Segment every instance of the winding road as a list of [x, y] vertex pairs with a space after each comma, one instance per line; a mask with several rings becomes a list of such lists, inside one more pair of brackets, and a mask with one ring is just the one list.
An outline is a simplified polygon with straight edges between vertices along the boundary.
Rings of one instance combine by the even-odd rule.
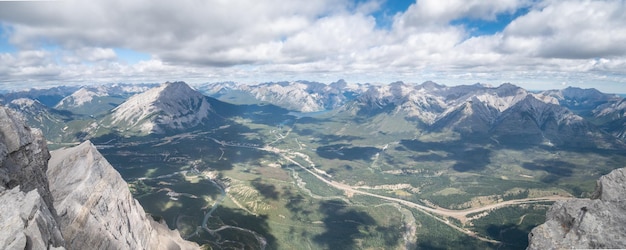
[[[461, 222], [463, 225], [470, 220], [469, 215], [492, 210], [502, 207], [514, 205], [527, 204], [545, 202], [553, 202], [559, 200], [571, 199], [569, 197], [555, 196], [550, 196], [534, 198], [529, 198], [504, 201], [480, 207], [461, 210], [454, 210], [437, 207], [431, 207], [422, 205], [409, 201], [401, 199], [367, 192], [348, 185], [327, 179], [319, 174], [324, 172], [312, 166], [306, 167], [286, 154], [292, 154], [294, 153], [267, 145], [263, 147], [256, 147], [244, 145], [239, 145], [231, 143], [220, 141], [214, 138], [210, 138], [223, 146], [252, 148], [276, 154], [311, 174], [319, 180], [332, 187], [343, 191], [346, 193], [358, 194], [378, 198], [384, 200], [391, 201], [409, 207], [414, 208], [451, 227], [467, 235], [486, 242], [497, 243], [501, 242], [483, 237], [468, 229], [460, 227], [450, 222], [446, 217], [453, 218]], [[435, 215], [443, 216], [444, 218], [439, 217]]]
[[468, 215], [481, 212], [488, 211], [505, 206], [554, 201], [569, 199], [568, 197], [554, 196], [549, 196], [545, 197], [510, 200], [488, 205], [482, 207], [459, 210], [453, 210], [442, 208], [436, 208], [424, 206], [413, 202], [401, 199], [375, 194], [360, 190], [348, 185], [326, 179], [283, 153], [277, 148], [266, 148], [261, 149], [266, 151], [275, 153], [314, 176], [321, 181], [332, 187], [339, 189], [345, 192], [349, 192], [373, 197], [394, 202], [403, 205], [417, 209], [427, 214], [441, 222], [465, 234], [486, 242], [497, 243], [501, 243], [498, 241], [483, 237], [465, 228], [462, 228], [452, 223], [448, 220], [432, 215], [434, 214], [457, 219], [463, 224], [465, 224], [469, 220]]

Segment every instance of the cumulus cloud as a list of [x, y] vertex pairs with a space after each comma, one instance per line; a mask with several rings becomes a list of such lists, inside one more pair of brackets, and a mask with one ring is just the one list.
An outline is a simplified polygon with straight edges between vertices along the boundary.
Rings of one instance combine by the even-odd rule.
[[505, 0], [495, 1], [473, 0], [450, 0], [446, 1], [434, 0], [420, 0], [408, 8], [406, 12], [398, 16], [396, 25], [412, 26], [446, 25], [451, 21], [462, 18], [480, 19], [487, 20], [495, 20], [497, 15], [501, 13], [512, 13], [521, 7], [528, 5], [528, 1], [522, 0]]
[[[6, 82], [47, 80], [52, 81], [131, 81], [196, 80], [200, 81], [250, 79], [280, 80], [288, 78], [319, 80], [344, 78], [359, 81], [379, 80], [388, 82], [396, 80], [460, 79], [465, 81], [531, 79], [552, 76], [560, 83], [573, 75], [590, 79], [604, 78], [622, 82], [626, 75], [626, 2], [619, 0], [596, 1], [574, 0], [508, 0], [494, 1], [472, 0], [418, 0], [405, 10], [396, 14], [388, 27], [380, 27], [375, 17], [384, 5], [384, 0], [359, 1], [343, 0], [292, 1], [266, 0], [195, 1], [141, 0], [132, 1], [114, 0], [68, 0], [49, 2], [2, 2], [0, 8], [0, 20], [4, 34], [17, 51], [0, 53], [0, 74]], [[459, 20], [480, 20], [486, 22], [498, 22], [498, 16], [515, 14], [516, 18], [502, 30], [493, 34], [475, 36], [462, 24], [454, 23]], [[120, 48], [149, 54], [151, 58], [128, 65], [115, 51]]]
[[[264, 44], [270, 44], [280, 37], [287, 37], [309, 25], [319, 15], [332, 13], [337, 3], [342, 9], [342, 1], [279, 1], [275, 0], [255, 1], [234, 0], [230, 1], [200, 1], [188, 0], [184, 1], [146, 0], [133, 1], [109, 0], [85, 1], [70, 0], [54, 2], [22, 2], [3, 4], [0, 15], [5, 22], [12, 24], [14, 28], [11, 38], [12, 43], [23, 48], [38, 46], [41, 41], [51, 42], [66, 48], [76, 49], [84, 46], [101, 47], [122, 47], [154, 53], [167, 60], [187, 62], [191, 61], [206, 62], [218, 61], [224, 50], [235, 49], [246, 51], [255, 51]], [[200, 56], [191, 56], [189, 50]], [[243, 62], [250, 61], [244, 58]]]
[[539, 8], [533, 10], [526, 15], [515, 20], [505, 29], [501, 47], [506, 51], [515, 53], [523, 51], [530, 56], [537, 56], [545, 58], [558, 58], [579, 59], [603, 57], [620, 57], [626, 55], [626, 2], [622, 1], [549, 1]]

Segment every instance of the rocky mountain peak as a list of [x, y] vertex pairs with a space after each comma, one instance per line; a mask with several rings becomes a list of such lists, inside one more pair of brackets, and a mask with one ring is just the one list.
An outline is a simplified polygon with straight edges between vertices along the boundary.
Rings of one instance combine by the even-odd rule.
[[429, 91], [431, 91], [445, 88], [445, 86], [443, 85], [438, 84], [432, 81], [426, 81], [421, 84], [420, 87]]
[[16, 110], [20, 110], [28, 112], [40, 111], [46, 109], [46, 106], [37, 100], [35, 100], [27, 98], [19, 98], [14, 100], [13, 100], [7, 105], [11, 108]]
[[510, 96], [522, 94], [524, 95], [528, 93], [522, 88], [517, 86], [510, 83], [504, 83], [495, 89], [497, 94], [500, 96]]
[[83, 87], [82, 87], [70, 95], [62, 99], [54, 108], [69, 107], [76, 107], [92, 101], [94, 97], [101, 96], [105, 94], [96, 90], [96, 91]]
[[112, 117], [112, 125], [132, 131], [135, 131], [143, 134], [152, 133], [161, 133], [168, 129], [181, 129], [196, 126], [203, 122], [209, 115], [212, 111], [211, 106], [204, 95], [193, 89], [183, 82], [168, 82], [159, 86], [133, 96], [113, 110]]
[[548, 90], [541, 93], [544, 95], [551, 96], [557, 99], [561, 105], [578, 110], [583, 112], [592, 110], [602, 104], [610, 101], [614, 101], [619, 98], [614, 95], [605, 94], [593, 88], [589, 89], [584, 89], [576, 87], [569, 87], [564, 89], [558, 90]]
[[343, 89], [347, 87], [348, 85], [348, 83], [343, 79], [341, 79], [337, 81], [330, 84], [328, 85], [330, 86], [337, 89]]
[[541, 128], [545, 128], [547, 122], [554, 122], [558, 125], [562, 124], [583, 123], [583, 118], [566, 109], [556, 104], [551, 103], [547, 103], [529, 94], [519, 101], [508, 110], [507, 109], [506, 116], [514, 114], [518, 115], [522, 114], [536, 123]]
[[291, 110], [303, 112], [313, 112], [322, 111], [327, 109], [331, 109], [343, 104], [345, 97], [341, 95], [330, 86], [322, 83], [305, 81], [299, 81], [295, 82], [282, 82], [276, 83], [270, 82], [252, 86], [246, 86], [243, 90], [253, 96], [257, 101], [266, 102]]
[[595, 88], [585, 89], [570, 86], [562, 90], [561, 91], [564, 97], [568, 98], [577, 99], [602, 99], [606, 96]]
[[396, 88], [407, 85], [408, 84], [406, 84], [402, 81], [395, 81], [397, 82], [393, 82], [388, 85], [392, 88]]
[[450, 108], [440, 115], [433, 125], [431, 129], [436, 130], [453, 130], [465, 133], [485, 133], [490, 129], [493, 122], [499, 114], [498, 110], [477, 97], [474, 97], [469, 100], [455, 107]]
[[175, 81], [177, 82], [167, 82], [158, 87], [152, 89], [155, 89], [158, 93], [159, 91], [162, 96], [172, 96], [176, 94], [190, 94], [194, 96], [196, 96], [201, 95], [201, 94], [193, 89], [187, 84], [185, 82], [179, 81]]

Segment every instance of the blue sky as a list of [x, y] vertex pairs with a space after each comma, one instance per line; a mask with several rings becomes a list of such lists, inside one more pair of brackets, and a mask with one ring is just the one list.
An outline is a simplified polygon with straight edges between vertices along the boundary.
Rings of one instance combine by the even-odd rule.
[[606, 92], [626, 93], [626, 5], [624, 0], [587, 1], [583, 0], [429, 0], [407, 1], [361, 0], [295, 0], [291, 1], [267, 0], [197, 1], [135, 0], [96, 0], [90, 1], [67, 0], [38, 2], [0, 2], [0, 88], [7, 89], [64, 84], [84, 84], [118, 82], [158, 82], [183, 80], [191, 83], [225, 81], [248, 83], [304, 79], [329, 83], [341, 79], [353, 82], [387, 83], [397, 81], [421, 83], [429, 80], [448, 85], [483, 83], [494, 85], [508, 82], [531, 89], [555, 89], [570, 86], [599, 89]]

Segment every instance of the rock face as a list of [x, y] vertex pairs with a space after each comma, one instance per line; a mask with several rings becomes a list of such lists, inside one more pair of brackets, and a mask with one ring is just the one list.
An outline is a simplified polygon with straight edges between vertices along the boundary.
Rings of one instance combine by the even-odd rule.
[[47, 249], [55, 247], [62, 247], [64, 244], [63, 239], [54, 215], [36, 190], [25, 193], [21, 191], [17, 187], [0, 193], [0, 248], [5, 249]]
[[23, 123], [14, 112], [0, 106], [0, 180], [1, 188], [11, 189], [19, 185], [22, 192], [27, 192], [36, 189], [50, 208], [52, 205], [52, 201], [48, 186], [48, 181], [45, 174], [47, 167], [47, 162], [50, 156], [44, 138], [39, 130], [32, 130]]
[[76, 147], [53, 151], [49, 164], [48, 174], [55, 207], [59, 215], [59, 223], [68, 248], [75, 249], [188, 249], [199, 248], [195, 244], [182, 239], [177, 231], [170, 231], [166, 225], [160, 224], [148, 217], [138, 201], [133, 198], [126, 183], [118, 173], [97, 150], [91, 142], [87, 141]]
[[28, 127], [10, 110], [0, 106], [0, 249], [195, 249], [200, 248], [197, 244], [183, 240], [177, 231], [168, 230], [167, 226], [151, 219], [131, 194], [126, 183], [89, 141], [73, 148], [56, 151], [50, 161], [50, 154], [40, 131]]
[[29, 129], [12, 111], [0, 106], [0, 249], [44, 249], [63, 246], [64, 242], [55, 219], [56, 214], [52, 205], [52, 196], [49, 189], [46, 175], [47, 163], [50, 156], [45, 142], [40, 131]]
[[592, 199], [575, 199], [564, 201], [558, 201], [549, 209], [545, 223], [533, 229], [529, 235], [529, 249], [581, 249], [602, 248], [621, 249], [626, 248], [626, 168], [615, 170], [599, 179], [597, 183], [597, 187]]

